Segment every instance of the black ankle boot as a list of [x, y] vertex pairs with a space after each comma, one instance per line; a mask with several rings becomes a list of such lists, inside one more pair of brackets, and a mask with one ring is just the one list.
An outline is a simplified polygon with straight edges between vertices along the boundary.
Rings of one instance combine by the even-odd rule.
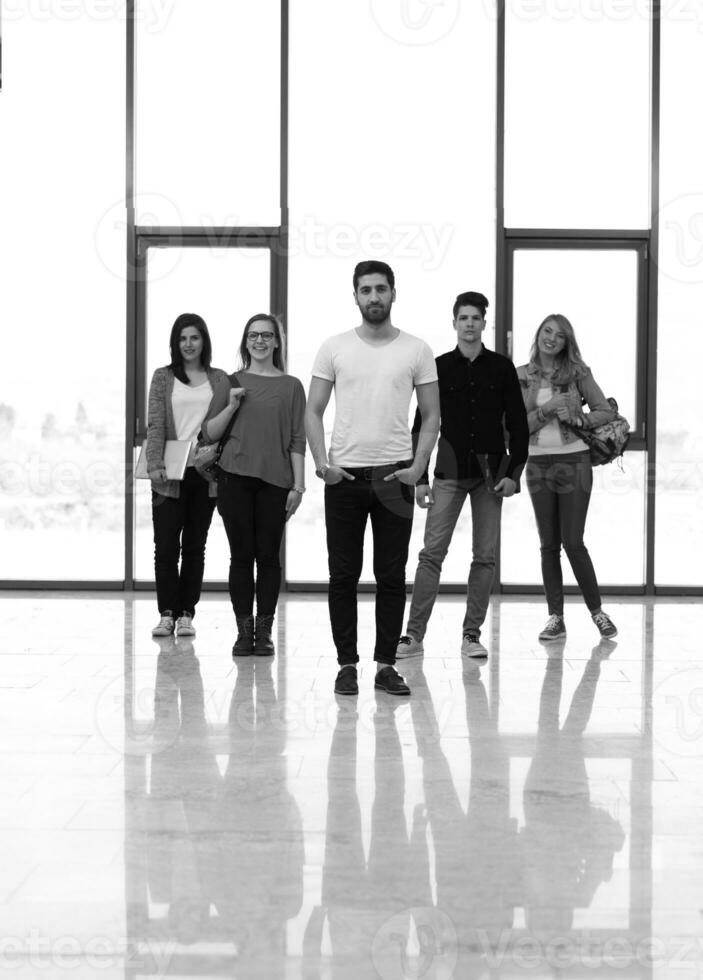
[[258, 655], [273, 655], [275, 650], [271, 635], [274, 617], [273, 615], [257, 615], [255, 619], [255, 632], [254, 653]]
[[254, 617], [251, 615], [242, 617], [236, 616], [238, 635], [232, 649], [232, 656], [249, 655], [254, 652]]

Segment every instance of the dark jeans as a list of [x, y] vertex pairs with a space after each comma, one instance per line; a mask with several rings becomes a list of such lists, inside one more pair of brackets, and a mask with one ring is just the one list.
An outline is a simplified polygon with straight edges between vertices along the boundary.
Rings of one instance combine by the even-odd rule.
[[[257, 615], [274, 615], [276, 608], [281, 582], [280, 548], [285, 524], [288, 490], [268, 483], [258, 478], [221, 472], [218, 481], [218, 493], [217, 504], [228, 538], [230, 549], [229, 591], [235, 616], [243, 618], [252, 614], [256, 595]], [[253, 572], [256, 564], [256, 580]]]
[[340, 665], [358, 663], [357, 644], [357, 587], [363, 566], [363, 547], [366, 524], [370, 516], [373, 539], [373, 568], [376, 585], [376, 636], [374, 659], [381, 664], [394, 664], [396, 649], [402, 630], [405, 601], [405, 574], [414, 508], [414, 489], [396, 481], [384, 482], [383, 477], [407, 462], [374, 468], [344, 468], [356, 478], [352, 481], [344, 479], [338, 484], [325, 486], [325, 510], [329, 573], [329, 610], [333, 637]]
[[526, 468], [527, 485], [534, 509], [541, 545], [541, 562], [544, 588], [550, 614], [563, 615], [563, 581], [559, 550], [563, 545], [586, 604], [591, 612], [600, 608], [601, 599], [592, 561], [583, 541], [583, 537], [593, 480], [589, 453], [585, 451], [559, 455], [530, 456]]
[[152, 512], [155, 552], [155, 573], [157, 597], [160, 614], [169, 609], [177, 617], [184, 613], [193, 616], [200, 595], [203, 578], [205, 547], [216, 500], [208, 495], [209, 484], [189, 466], [180, 487], [180, 496], [176, 499], [152, 492]]

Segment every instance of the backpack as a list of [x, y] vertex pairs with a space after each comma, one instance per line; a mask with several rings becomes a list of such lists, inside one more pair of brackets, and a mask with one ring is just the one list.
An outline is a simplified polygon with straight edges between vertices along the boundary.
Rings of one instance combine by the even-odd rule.
[[619, 413], [617, 401], [611, 397], [607, 399], [616, 416], [610, 421], [593, 428], [581, 428], [574, 426], [569, 426], [589, 447], [591, 462], [593, 466], [603, 465], [622, 457], [630, 440], [630, 426], [627, 420]]

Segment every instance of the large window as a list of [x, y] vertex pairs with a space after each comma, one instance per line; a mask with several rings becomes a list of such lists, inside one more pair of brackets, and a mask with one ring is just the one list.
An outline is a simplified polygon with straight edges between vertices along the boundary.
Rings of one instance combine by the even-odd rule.
[[[697, 366], [703, 346], [697, 312], [703, 305], [703, 139], [688, 110], [702, 80], [703, 38], [692, 4], [661, 5], [661, 66], [652, 5], [638, 0], [480, 3], [373, 0], [253, 0], [153, 3], [137, 0], [107, 11], [88, 3], [63, 14], [16, 4], [8, 11], [0, 121], [3, 154], [0, 315], [19, 348], [22, 367], [6, 372], [0, 397], [0, 581], [122, 583], [130, 554], [138, 581], [151, 580], [151, 548], [147, 486], [136, 487], [136, 526], [125, 522], [125, 462], [144, 429], [144, 386], [155, 364], [165, 361], [169, 323], [186, 306], [203, 313], [215, 335], [215, 362], [234, 368], [231, 334], [254, 309], [274, 308], [288, 319], [290, 370], [308, 386], [313, 357], [323, 339], [358, 322], [350, 285], [354, 263], [370, 256], [390, 261], [397, 274], [396, 325], [426, 339], [436, 354], [452, 347], [451, 304], [458, 291], [478, 288], [491, 298], [486, 342], [500, 349], [510, 330], [515, 361], [524, 360], [529, 331], [555, 305], [589, 328], [576, 327], [597, 377], [634, 423], [637, 437], [621, 471], [601, 469], [589, 519], [589, 541], [611, 586], [703, 587], [701, 563], [688, 559], [703, 548], [703, 445], [698, 430]], [[306, 500], [287, 530], [286, 577], [294, 585], [327, 580], [321, 486], [309, 467]], [[513, 546], [533, 530], [527, 495], [505, 506], [502, 581], [513, 587], [538, 583], [537, 553]], [[579, 260], [607, 266], [565, 271], [571, 241], [604, 235], [630, 237], [634, 247]], [[470, 515], [467, 507], [444, 567], [443, 584], [465, 582]], [[126, 253], [137, 241], [150, 246], [145, 282], [125, 289]], [[226, 563], [224, 537], [212, 531], [207, 577], [222, 580]], [[515, 252], [514, 281], [506, 279], [509, 243], [550, 234], [556, 243]], [[241, 228], [255, 229], [270, 244], [262, 251], [242, 247]], [[416, 513], [408, 575], [421, 544], [425, 515]], [[607, 528], [621, 534], [616, 556], [608, 549]], [[661, 101], [650, 98], [661, 68]], [[650, 204], [661, 202], [650, 235]], [[130, 430], [125, 453], [125, 387]], [[125, 372], [125, 320], [131, 368]], [[369, 548], [363, 579], [372, 580]]]
[[506, 166], [505, 222], [508, 227], [581, 228], [646, 228], [649, 223], [649, 99], [650, 35], [648, 6], [629, 0], [617, 4], [617, 16], [609, 16], [608, 5], [577, 0], [561, 0], [556, 4], [506, 3], [506, 117], [505, 140]]
[[[535, 240], [528, 248], [526, 241], [511, 247], [512, 303], [510, 322], [513, 356], [516, 364], [526, 363], [539, 324], [551, 313], [563, 313], [573, 325], [584, 358], [607, 398], [613, 395], [632, 426], [633, 437], [641, 436], [644, 394], [642, 337], [644, 330], [641, 290], [645, 249], [622, 241], [619, 248], [607, 241], [598, 249], [592, 243], [582, 243], [585, 247], [550, 247]], [[595, 479], [587, 529], [587, 541], [602, 585], [643, 585], [645, 570], [645, 487], [644, 454], [630, 450], [622, 466], [606, 466], [594, 470]], [[539, 584], [541, 579], [538, 535], [527, 492], [507, 503], [503, 509], [501, 545], [501, 578], [504, 584]], [[566, 584], [576, 584], [568, 562], [564, 562]], [[613, 526], [618, 528], [618, 547], [613, 549]]]
[[279, 225], [279, 158], [280, 0], [203, 0], [165, 4], [159, 23], [151, 0], [136, 0], [136, 58], [137, 184], [136, 213], [138, 225], [195, 226]]
[[[143, 396], [146, 404], [148, 385], [155, 369], [169, 362], [169, 337], [173, 322], [181, 312], [195, 312], [202, 316], [208, 326], [213, 348], [213, 365], [231, 373], [238, 367], [238, 350], [245, 322], [253, 312], [267, 311], [270, 305], [271, 252], [267, 247], [248, 248], [218, 247], [204, 238], [200, 245], [186, 244], [181, 241], [146, 248], [145, 279], [145, 334], [141, 339], [146, 356]], [[153, 543], [150, 483], [140, 480], [136, 489], [135, 579], [153, 581]], [[205, 575], [208, 580], [226, 580], [230, 551], [219, 515], [216, 511], [208, 540]], [[146, 425], [145, 410], [141, 410], [140, 430]]]
[[[572, 322], [585, 360], [607, 397], [614, 397], [632, 427], [632, 441], [623, 467], [596, 468], [586, 539], [603, 585], [645, 587], [652, 541], [648, 533], [647, 493], [651, 488], [646, 450], [653, 394], [647, 392], [648, 338], [656, 323], [649, 310], [651, 193], [653, 52], [651, 12], [632, 0], [619, 4], [617, 14], [601, 5], [565, 0], [557, 5], [505, 3], [502, 22], [505, 30], [504, 59], [504, 163], [499, 186], [505, 210], [498, 217], [499, 292], [504, 303], [502, 349], [524, 364], [537, 327], [549, 313], [562, 313]], [[500, 579], [504, 585], [536, 587], [541, 581], [538, 541], [532, 510], [522, 501], [504, 507]], [[565, 583], [576, 584], [565, 560]], [[613, 529], [617, 528], [618, 548], [613, 548]]]
[[0, 105], [0, 133], [3, 149], [0, 189], [2, 286], [0, 308], [6, 351], [0, 400], [0, 580], [122, 580], [124, 563], [124, 350], [125, 346], [124, 89], [124, 22], [94, 18], [76, 9], [69, 18], [12, 16], [10, 44], [5, 45], [5, 80]]
[[703, 334], [700, 312], [703, 307], [703, 192], [700, 181], [703, 170], [703, 134], [681, 107], [690, 105], [691, 92], [698, 91], [703, 83], [703, 34], [686, 19], [668, 19], [662, 27], [662, 136], [659, 229], [659, 292], [657, 456], [656, 543], [656, 582], [664, 586], [703, 586], [703, 503], [703, 438], [701, 428], [699, 366], [703, 357]]
[[[352, 293], [352, 268], [363, 258], [381, 258], [395, 268], [397, 292], [393, 318], [395, 325], [428, 341], [436, 355], [455, 346], [451, 307], [458, 292], [475, 288], [494, 298], [495, 21], [481, 4], [433, 5], [422, 12], [396, 4], [360, 4], [355, 0], [300, 0], [291, 6], [291, 152], [290, 156], [291, 228], [289, 307], [291, 370], [308, 386], [314, 355], [323, 339], [359, 324]], [[322, 485], [314, 476], [308, 459], [308, 495], [287, 532], [287, 576], [290, 581], [327, 581]], [[464, 545], [450, 551], [445, 572], [449, 581], [466, 578]], [[409, 553], [416, 554], [421, 546], [424, 521], [418, 512]], [[371, 553], [367, 547], [363, 579], [372, 580]], [[325, 418], [331, 430], [334, 407], [332, 400]]]

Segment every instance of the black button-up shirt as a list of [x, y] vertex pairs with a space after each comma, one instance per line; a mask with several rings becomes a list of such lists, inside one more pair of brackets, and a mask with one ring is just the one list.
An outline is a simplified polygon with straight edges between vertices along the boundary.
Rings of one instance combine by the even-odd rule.
[[[528, 455], [529, 433], [523, 398], [515, 367], [510, 359], [487, 349], [482, 345], [481, 351], [473, 361], [463, 356], [458, 347], [436, 358], [439, 386], [441, 423], [434, 477], [445, 479], [462, 479], [487, 475], [494, 483], [506, 476], [518, 481]], [[416, 436], [420, 428], [422, 417], [417, 409], [412, 432]], [[421, 482], [428, 482], [426, 473]]]

